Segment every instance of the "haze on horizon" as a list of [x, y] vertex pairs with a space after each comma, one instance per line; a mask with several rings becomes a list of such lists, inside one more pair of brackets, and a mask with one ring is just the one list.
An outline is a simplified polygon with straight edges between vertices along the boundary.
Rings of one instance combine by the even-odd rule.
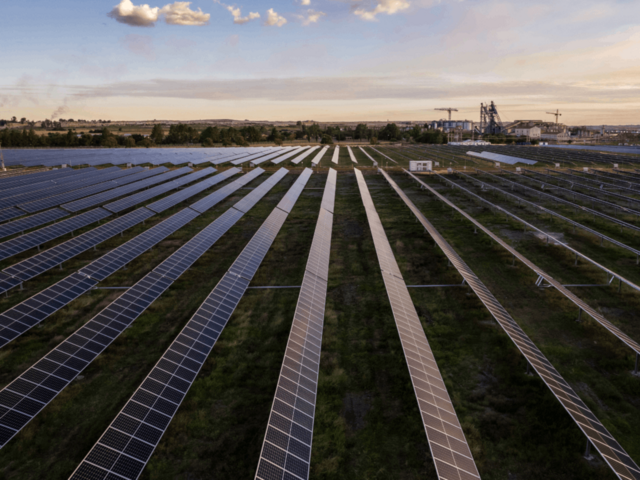
[[0, 29], [3, 33], [3, 59], [0, 74], [0, 117], [109, 119], [116, 120], [174, 119], [179, 120], [224, 118], [262, 120], [374, 121], [439, 119], [447, 114], [432, 110], [439, 107], [459, 108], [454, 118], [477, 120], [480, 102], [496, 101], [504, 120], [529, 119], [553, 120], [545, 112], [560, 108], [564, 124], [640, 124], [640, 2], [627, 0], [587, 0], [578, 3], [566, 0], [527, 2], [486, 0], [244, 0], [232, 4], [217, 0], [146, 4], [128, 0], [62, 0], [55, 2], [35, 0], [28, 2], [3, 2], [0, 6]]

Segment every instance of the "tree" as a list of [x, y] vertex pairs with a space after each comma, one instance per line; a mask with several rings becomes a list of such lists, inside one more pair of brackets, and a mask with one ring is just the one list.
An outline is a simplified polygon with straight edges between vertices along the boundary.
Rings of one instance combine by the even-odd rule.
[[153, 128], [150, 137], [156, 144], [161, 144], [164, 138], [164, 132], [162, 127], [160, 124], [156, 124]]
[[24, 125], [25, 124], [27, 120], [26, 117], [22, 117], [24, 118], [21, 118], [20, 123]]
[[18, 117], [15, 116], [11, 117], [11, 121], [12, 123], [16, 123], [17, 119], [17, 118]]
[[133, 148], [136, 146], [136, 142], [134, 138], [130, 136], [129, 138], [128, 136], [125, 142], [125, 147], [128, 148]]
[[205, 137], [203, 142], [202, 143], [203, 147], [213, 147], [214, 145], [214, 143], [211, 137]]
[[271, 132], [267, 139], [267, 140], [272, 141], [278, 145], [282, 145], [282, 138], [281, 134], [277, 129], [276, 127], [273, 127]]
[[368, 134], [368, 129], [366, 125], [367, 124], [358, 124], [355, 130], [354, 137], [356, 139], [364, 139], [368, 137], [367, 132]]
[[332, 136], [325, 134], [322, 135], [322, 140], [321, 142], [322, 144], [331, 145], [333, 144]]

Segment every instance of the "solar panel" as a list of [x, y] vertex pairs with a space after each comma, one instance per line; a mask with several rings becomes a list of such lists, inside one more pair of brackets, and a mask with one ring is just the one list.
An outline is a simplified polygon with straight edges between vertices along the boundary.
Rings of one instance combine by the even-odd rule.
[[103, 219], [112, 214], [101, 208], [98, 208], [73, 217], [72, 217], [4, 242], [0, 243], [0, 261], [43, 244], [47, 242]]
[[304, 152], [303, 154], [291, 161], [291, 163], [296, 164], [296, 165], [300, 163], [306, 158], [309, 156], [316, 150], [321, 147], [315, 146]]
[[622, 479], [633, 479], [640, 478], [640, 469], [576, 393], [498, 301], [455, 251], [404, 193], [389, 177], [385, 175], [393, 187], [438, 245], [502, 328], [574, 420], [590, 442], [596, 448], [618, 477]]
[[[313, 171], [309, 168], [305, 168], [305, 169], [301, 174], [298, 180], [291, 188], [286, 196], [278, 203], [277, 207], [285, 212], [289, 213], [297, 201]], [[274, 177], [280, 173], [285, 169], [281, 169], [279, 172], [274, 175]], [[287, 173], [284, 171], [283, 175]]]
[[438, 477], [444, 479], [454, 478], [479, 479], [480, 477], [461, 426], [423, 329], [376, 210], [362, 173], [356, 169], [356, 177], [365, 208], [380, 266], [406, 359]]
[[4, 222], [4, 221], [24, 215], [26, 213], [16, 208], [13, 207], [9, 208], [0, 210], [0, 222]]
[[[141, 473], [186, 394], [246, 290], [252, 278], [279, 232], [288, 214], [278, 208], [275, 208], [228, 271], [173, 342], [147, 377], [70, 478], [76, 480], [91, 478], [103, 478], [115, 474], [126, 479], [137, 479]], [[301, 176], [295, 184], [296, 191], [289, 190], [287, 194], [296, 197], [298, 188], [309, 179]], [[242, 212], [232, 209], [236, 215], [242, 216]]]
[[0, 348], [1, 348], [69, 303], [98, 284], [99, 282], [77, 273], [75, 273], [10, 309], [0, 314]]
[[317, 166], [326, 152], [328, 151], [329, 147], [324, 147], [312, 160], [312, 166]]
[[271, 160], [271, 164], [272, 163], [276, 165], [279, 164], [288, 159], [308, 149], [309, 147], [304, 146], [306, 147], [297, 147], [293, 149], [294, 150], [284, 155], [277, 158]]
[[95, 228], [74, 238], [3, 270], [3, 272], [17, 278], [22, 281], [26, 281], [68, 260], [153, 216], [155, 213], [144, 208], [136, 210]]
[[2, 238], [34, 228], [59, 219], [69, 215], [68, 212], [55, 207], [54, 209], [46, 211], [1, 225], [0, 226], [0, 238]]
[[244, 175], [230, 184], [223, 187], [200, 200], [189, 207], [201, 213], [211, 208], [226, 198], [231, 194], [244, 186], [262, 174], [265, 171], [259, 167]]
[[337, 145], [334, 149], [333, 155], [332, 158], [332, 163], [336, 164], [337, 166], [339, 159], [339, 151], [340, 147], [338, 146]]
[[[0, 391], [0, 448], [14, 436], [58, 394], [92, 361], [140, 315], [185, 271], [243, 216], [243, 213], [232, 207], [199, 233], [167, 259], [63, 342], [37, 363]], [[274, 210], [287, 217], [280, 209]]]
[[[265, 162], [271, 160], [275, 159], [279, 162], [285, 159], [280, 157], [285, 153], [289, 151], [289, 154], [283, 156], [288, 158], [290, 153], [291, 147], [287, 147], [270, 154], [255, 160], [251, 161], [251, 165], [254, 166]], [[294, 154], [297, 153], [297, 148], [294, 148]]]
[[232, 168], [217, 175], [175, 193], [155, 202], [147, 206], [147, 208], [159, 213], [164, 211], [180, 203], [185, 200], [194, 196], [211, 187], [228, 179], [234, 175], [241, 172], [241, 170], [236, 168]]
[[378, 166], [378, 165], [377, 161], [372, 158], [362, 147], [359, 147], [360, 150], [372, 161], [373, 165], [374, 166]]
[[268, 154], [271, 152], [271, 149], [265, 148], [263, 148], [247, 156], [246, 156], [231, 160], [232, 165], [238, 165], [252, 160]]
[[309, 470], [320, 357], [329, 266], [335, 192], [335, 182], [328, 179], [309, 255], [280, 374], [257, 469], [256, 479], [264, 480], [283, 479], [287, 473], [306, 480], [309, 475]]
[[[233, 206], [234, 208], [244, 213], [248, 212], [257, 202], [260, 199], [275, 185], [288, 174], [288, 170], [284, 168], [280, 168], [277, 172], [272, 175], [260, 185]], [[282, 203], [287, 197], [286, 195], [281, 202]]]
[[85, 198], [69, 203], [61, 205], [61, 207], [71, 212], [75, 212], [98, 205], [122, 196], [172, 179], [186, 174], [192, 171], [188, 166], [183, 168], [158, 175], [135, 182], [116, 188]]
[[352, 162], [357, 164], [358, 163], [352, 150], [350, 146], [347, 146], [348, 151], [350, 158]]
[[[0, 180], [0, 188], [7, 189], [20, 185], [27, 185], [39, 182], [42, 182], [58, 178], [62, 178], [69, 175], [72, 175], [79, 172], [79, 170], [69, 169], [60, 169], [58, 170], [50, 170], [45, 172], [31, 173], [10, 178]], [[95, 170], [93, 166], [86, 169]]]
[[399, 163], [395, 160], [386, 155], [375, 148], [373, 147], [369, 147], [373, 150], [382, 156], [390, 161], [396, 163], [396, 164]]

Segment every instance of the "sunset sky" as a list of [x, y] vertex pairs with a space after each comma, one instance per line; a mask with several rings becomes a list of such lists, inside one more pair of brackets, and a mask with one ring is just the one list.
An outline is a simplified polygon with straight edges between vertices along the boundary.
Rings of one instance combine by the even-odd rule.
[[450, 106], [461, 110], [453, 118], [478, 120], [480, 102], [496, 101], [503, 120], [554, 118], [544, 112], [561, 109], [563, 122], [571, 124], [640, 124], [640, 1], [634, 0], [539, 0], [535, 2], [484, 0], [242, 0], [237, 3], [210, 0], [146, 4], [128, 0], [30, 0], [21, 2], [0, 2], [0, 30], [2, 34], [2, 62], [0, 70], [0, 118], [74, 118], [124, 120], [164, 119], [341, 120], [430, 120], [445, 116], [433, 108]]

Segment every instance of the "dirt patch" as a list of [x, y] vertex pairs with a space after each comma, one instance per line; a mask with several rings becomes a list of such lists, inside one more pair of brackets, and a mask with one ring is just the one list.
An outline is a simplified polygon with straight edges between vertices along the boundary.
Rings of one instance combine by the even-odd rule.
[[523, 231], [518, 231], [507, 229], [500, 229], [500, 235], [514, 241], [514, 242], [518, 242], [525, 241], [529, 235]]
[[343, 401], [343, 410], [342, 414], [348, 426], [354, 431], [358, 431], [365, 427], [365, 417], [371, 408], [372, 396], [370, 393], [364, 392], [366, 393], [348, 393]]
[[357, 295], [357, 285], [353, 284], [346, 283], [335, 289], [335, 292], [337, 296], [337, 300], [345, 305], [354, 305], [356, 301]]
[[363, 231], [359, 224], [355, 222], [349, 221], [344, 221], [341, 226], [343, 232], [346, 237], [352, 237], [350, 238], [359, 237], [363, 235]]
[[[549, 244], [557, 245], [561, 242], [566, 243], [564, 234], [559, 232], [548, 232], [549, 238]], [[545, 242], [547, 241], [547, 234], [543, 234], [538, 232], [533, 232], [533, 235], [537, 238]]]

